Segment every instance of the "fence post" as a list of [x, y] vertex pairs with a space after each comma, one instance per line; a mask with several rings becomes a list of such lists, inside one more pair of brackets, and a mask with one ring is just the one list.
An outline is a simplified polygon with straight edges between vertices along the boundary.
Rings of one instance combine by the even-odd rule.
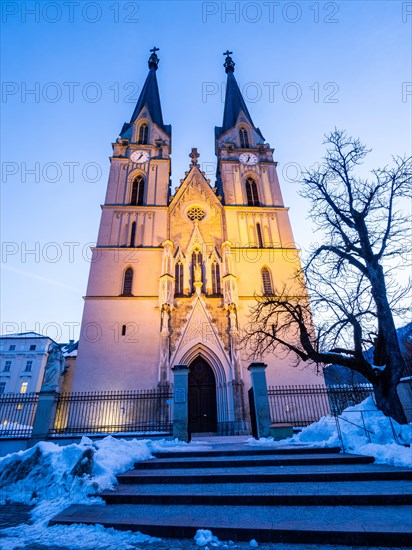
[[28, 449], [40, 441], [47, 439], [49, 430], [53, 428], [55, 418], [57, 401], [60, 394], [58, 391], [52, 390], [40, 390], [35, 417], [31, 436], [27, 444]]
[[248, 369], [251, 374], [251, 378], [254, 397], [254, 403], [258, 438], [264, 437], [268, 437], [272, 434], [270, 432], [271, 418], [265, 371], [267, 365], [261, 362], [255, 362], [250, 364]]
[[174, 376], [174, 396], [173, 419], [173, 437], [186, 442], [190, 440], [189, 434], [188, 417], [188, 377], [189, 369], [187, 365], [177, 364], [172, 369]]

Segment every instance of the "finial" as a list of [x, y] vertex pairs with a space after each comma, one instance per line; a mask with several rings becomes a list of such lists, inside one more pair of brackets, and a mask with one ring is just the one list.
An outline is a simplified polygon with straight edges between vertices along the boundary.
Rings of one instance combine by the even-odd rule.
[[192, 159], [192, 163], [191, 161], [192, 166], [199, 166], [197, 159], [198, 159], [200, 155], [197, 150], [197, 148], [192, 148], [190, 153], [189, 156]]
[[159, 61], [159, 59], [156, 53], [156, 51], [159, 51], [159, 48], [155, 47], [154, 48], [150, 50], [151, 54], [151, 55], [148, 62], [149, 68], [150, 69], [154, 68], [153, 69], [157, 70]]
[[232, 72], [233, 74], [234, 70], [235, 64], [232, 58], [230, 56], [234, 53], [228, 50], [222, 54], [227, 56], [224, 64], [226, 74], [227, 73]]

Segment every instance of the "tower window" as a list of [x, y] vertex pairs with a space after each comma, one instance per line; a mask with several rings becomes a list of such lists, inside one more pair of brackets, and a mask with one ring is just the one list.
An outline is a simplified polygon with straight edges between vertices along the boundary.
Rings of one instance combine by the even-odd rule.
[[239, 131], [239, 134], [240, 148], [249, 148], [249, 143], [247, 130], [243, 128], [242, 127]]
[[125, 272], [124, 277], [123, 290], [122, 295], [127, 296], [132, 296], [133, 277], [134, 273], [132, 268], [127, 268]]
[[259, 248], [263, 248], [264, 247], [262, 235], [261, 227], [260, 223], [257, 223], [256, 226], [257, 238], [258, 242], [258, 246]]
[[137, 176], [133, 182], [132, 188], [131, 201], [131, 205], [143, 205], [144, 195], [144, 178], [141, 176]]
[[25, 372], [31, 372], [32, 368], [33, 362], [32, 360], [28, 360], [26, 363], [25, 370]]
[[130, 240], [130, 247], [135, 247], [136, 228], [136, 222], [133, 222], [132, 224]]
[[20, 390], [20, 394], [25, 394], [27, 391], [28, 386], [28, 382], [22, 382]]
[[36, 345], [30, 345], [30, 351], [32, 351], [36, 350]]
[[247, 202], [249, 206], [259, 206], [259, 200], [256, 182], [253, 178], [247, 178], [245, 183], [247, 199]]
[[10, 345], [9, 347], [9, 351], [14, 351], [16, 349], [16, 345]]
[[221, 294], [220, 273], [220, 267], [219, 265], [215, 260], [212, 264], [211, 268], [212, 280], [212, 293], [216, 295], [220, 295]]
[[271, 276], [270, 272], [268, 268], [264, 267], [261, 271], [263, 287], [263, 291], [265, 295], [271, 295], [273, 294], [273, 290], [272, 285]]
[[5, 363], [4, 368], [4, 372], [10, 372], [12, 362], [11, 360], [7, 360]]
[[141, 144], [147, 144], [148, 142], [148, 125], [144, 123], [144, 124], [141, 125], [139, 129], [139, 136], [138, 143]]
[[0, 385], [0, 395], [5, 393], [5, 392], [6, 383], [5, 382], [1, 382]]
[[182, 295], [183, 293], [183, 265], [180, 260], [175, 264], [175, 294], [178, 295]]

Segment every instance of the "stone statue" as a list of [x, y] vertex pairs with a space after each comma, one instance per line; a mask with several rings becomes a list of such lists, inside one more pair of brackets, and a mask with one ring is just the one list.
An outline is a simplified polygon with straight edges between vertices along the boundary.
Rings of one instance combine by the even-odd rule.
[[199, 264], [195, 264], [194, 269], [194, 278], [195, 282], [202, 282], [202, 270]]
[[41, 391], [55, 391], [59, 389], [59, 384], [61, 373], [62, 375], [64, 360], [63, 355], [59, 347], [55, 345], [53, 345], [49, 354], [45, 369], [43, 381]]

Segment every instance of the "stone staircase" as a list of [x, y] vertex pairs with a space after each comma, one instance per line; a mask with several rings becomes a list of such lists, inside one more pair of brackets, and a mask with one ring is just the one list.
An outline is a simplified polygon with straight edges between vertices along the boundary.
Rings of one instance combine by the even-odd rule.
[[412, 545], [412, 470], [373, 464], [373, 458], [340, 453], [338, 448], [318, 448], [298, 447], [268, 448], [224, 444], [210, 446], [209, 450], [158, 452], [153, 460], [136, 463], [134, 469], [117, 476], [119, 484], [115, 489], [101, 494], [107, 505], [72, 505], [53, 519], [49, 524], [98, 524], [123, 530], [136, 530], [154, 536], [180, 538], [193, 538], [198, 528], [209, 529], [222, 540], [249, 540], [253, 538], [260, 542], [313, 543], [358, 545], [399, 546]]

